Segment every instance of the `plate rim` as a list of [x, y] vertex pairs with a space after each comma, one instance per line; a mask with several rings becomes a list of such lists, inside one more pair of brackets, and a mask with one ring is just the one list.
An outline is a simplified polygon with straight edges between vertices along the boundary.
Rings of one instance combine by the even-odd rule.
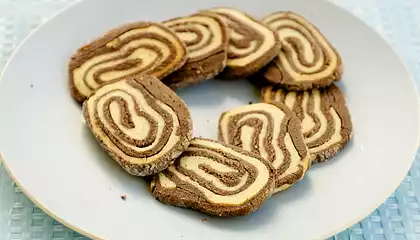
[[[105, 240], [106, 238], [101, 237], [73, 224], [62, 218], [36, 199], [23, 185], [14, 175], [12, 169], [8, 166], [7, 161], [2, 151], [0, 149], [0, 168], [2, 165], [6, 172], [12, 180], [21, 190], [27, 198], [49, 216], [62, 224], [66, 227], [83, 235], [91, 239], [98, 240]], [[417, 84], [412, 73], [408, 67], [406, 61], [390, 42], [376, 29], [352, 12], [332, 0], [318, 0], [327, 4], [332, 5], [337, 8], [348, 13], [354, 18], [374, 32], [378, 37], [382, 39], [391, 50], [394, 55], [403, 66], [411, 82], [413, 92], [416, 98], [418, 126], [420, 126], [420, 85]], [[389, 187], [390, 193], [383, 197], [383, 199], [369, 208], [369, 212], [362, 213], [356, 218], [348, 223], [341, 224], [337, 229], [318, 239], [327, 239], [335, 235], [344, 231], [355, 224], [361, 221], [379, 207], [397, 190], [412, 167], [414, 162], [415, 157], [420, 149], [420, 127], [417, 127], [417, 140], [415, 144], [415, 150], [408, 165], [404, 175], [400, 181], [396, 182], [395, 186]], [[2, 81], [11, 61], [23, 45], [46, 24], [55, 19], [60, 15], [79, 4], [89, 0], [76, 0], [61, 9], [54, 12], [26, 35], [12, 52], [0, 74], [0, 82]]]
[[[0, 165], [4, 168], [6, 172], [12, 180], [20, 189], [24, 193], [26, 197], [50, 217], [56, 220], [62, 224], [66, 227], [83, 235], [89, 238], [97, 240], [104, 240], [106, 239], [95, 235], [91, 233], [87, 230], [80, 228], [67, 221], [56, 214], [47, 207], [42, 204], [34, 197], [30, 193], [14, 175], [12, 170], [8, 167], [7, 161], [2, 151], [0, 149]], [[79, 4], [85, 1], [83, 0], [75, 0], [75, 1], [66, 6], [61, 9], [56, 11], [43, 21], [26, 35], [20, 42], [14, 50], [10, 57], [8, 58], [7, 62], [4, 67], [0, 73], [0, 82], [3, 81], [4, 75], [8, 68], [11, 61], [9, 60], [13, 59], [22, 46], [38, 31], [46, 24], [51, 21], [52, 21], [60, 15]]]

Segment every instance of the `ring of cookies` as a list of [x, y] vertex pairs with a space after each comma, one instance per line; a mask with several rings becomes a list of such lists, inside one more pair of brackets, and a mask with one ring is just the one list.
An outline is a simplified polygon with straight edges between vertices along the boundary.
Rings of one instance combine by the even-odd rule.
[[[316, 27], [302, 16], [292, 12], [275, 12], [259, 20], [235, 8], [214, 8], [159, 23], [149, 22], [129, 23], [111, 30], [76, 51], [69, 62], [69, 83], [70, 91], [75, 100], [83, 104], [83, 113], [90, 130], [104, 150], [130, 174], [151, 179], [150, 185], [152, 194], [156, 199], [166, 204], [193, 209], [210, 215], [221, 216], [236, 216], [249, 214], [257, 209], [273, 194], [287, 189], [302, 179], [312, 164], [325, 161], [337, 155], [352, 138], [352, 124], [344, 96], [335, 82], [339, 81], [343, 74], [341, 58], [336, 50]], [[174, 90], [187, 87], [213, 78], [226, 79], [246, 78], [261, 90], [261, 102], [238, 107], [222, 113], [219, 119], [219, 140], [192, 136], [193, 123], [187, 106]]]

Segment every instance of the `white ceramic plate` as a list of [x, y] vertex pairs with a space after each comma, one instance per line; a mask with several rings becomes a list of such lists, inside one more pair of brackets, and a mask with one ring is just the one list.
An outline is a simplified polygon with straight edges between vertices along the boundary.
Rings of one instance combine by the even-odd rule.
[[[315, 0], [268, 0], [264, 1], [224, 0], [156, 0], [147, 2], [136, 0], [85, 0], [60, 14], [34, 32], [19, 48], [7, 66], [0, 84], [0, 146], [4, 156], [3, 163], [13, 178], [30, 198], [51, 215], [68, 226], [92, 238], [115, 239], [142, 239], [147, 236], [162, 239], [288, 239], [319, 239], [328, 237], [359, 221], [382, 203], [397, 187], [409, 169], [418, 144], [419, 126], [419, 108], [416, 90], [408, 72], [389, 46], [373, 31], [363, 23], [348, 13], [329, 3]], [[160, 21], [168, 18], [191, 13], [199, 9], [228, 4], [260, 17], [275, 10], [293, 10], [303, 15], [317, 25], [343, 56], [345, 73], [341, 86], [347, 97], [354, 126], [354, 138], [344, 151], [331, 162], [314, 166], [304, 180], [288, 191], [275, 195], [259, 210], [250, 216], [229, 219], [211, 218], [193, 211], [164, 205], [154, 200], [142, 179], [129, 176], [101, 150], [84, 123], [80, 107], [70, 96], [67, 84], [67, 62], [72, 53], [81, 45], [111, 28], [123, 23], [138, 20]], [[179, 92], [190, 108], [193, 116], [195, 136], [216, 138], [218, 117], [221, 112], [257, 99], [255, 92], [247, 81], [222, 82], [212, 81]], [[127, 195], [127, 201], [121, 200], [120, 195]], [[205, 216], [209, 221], [200, 221]]]

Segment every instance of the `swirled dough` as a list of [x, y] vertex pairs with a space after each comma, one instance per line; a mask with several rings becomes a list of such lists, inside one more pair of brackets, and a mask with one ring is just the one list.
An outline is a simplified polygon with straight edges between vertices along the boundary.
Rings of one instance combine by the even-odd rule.
[[336, 155], [339, 151], [343, 149], [351, 137], [352, 131], [352, 125], [350, 115], [346, 105], [345, 99], [339, 88], [332, 84], [330, 87], [323, 89], [314, 89], [310, 91], [297, 92], [274, 88], [270, 86], [262, 89], [262, 93], [263, 101], [268, 102], [284, 103], [291, 108], [302, 122], [302, 131], [304, 135], [305, 143], [309, 149], [313, 163], [324, 161]]
[[171, 74], [163, 80], [167, 85], [174, 89], [180, 88], [192, 85], [202, 81], [210, 79], [214, 77], [224, 69], [226, 65], [229, 36], [227, 26], [218, 15], [207, 12], [202, 12], [190, 16], [182, 17], [169, 20], [164, 22], [165, 25], [172, 29], [187, 47], [188, 53], [188, 61], [183, 67]]
[[233, 146], [206, 139], [198, 138], [194, 138], [191, 142], [188, 148], [169, 168], [158, 174], [152, 183], [152, 194], [160, 201], [167, 204], [195, 209], [208, 214], [220, 216], [233, 216], [249, 214], [262, 205], [265, 199], [271, 195], [275, 184], [274, 171], [268, 162], [258, 156]]
[[280, 52], [280, 41], [276, 34], [269, 28], [259, 21], [245, 13], [237, 9], [229, 8], [215, 8], [207, 10], [208, 11], [216, 14], [226, 22], [230, 31], [230, 37], [228, 49], [228, 55], [227, 66], [223, 72], [219, 75], [222, 78], [245, 78], [255, 73], [271, 61]]
[[262, 75], [270, 84], [280, 86], [292, 90], [307, 90], [318, 87], [325, 87], [340, 79], [342, 75], [342, 61], [337, 51], [314, 25], [298, 14], [291, 12], [276, 12], [263, 19], [263, 23], [268, 26], [277, 33], [281, 41], [282, 49], [277, 57], [264, 70]]
[[240, 147], [247, 151], [252, 152], [259, 155], [270, 162], [276, 171], [276, 190], [279, 191], [286, 189], [304, 177], [304, 175], [308, 168], [310, 156], [304, 142], [299, 119], [296, 116], [288, 107], [281, 103], [277, 104], [259, 103], [247, 105], [236, 108], [222, 114], [219, 121], [219, 140], [226, 143]]
[[187, 147], [191, 138], [192, 126], [189, 112], [183, 101], [171, 90], [155, 77], [148, 75], [141, 75], [136, 77], [117, 81], [100, 87], [83, 105], [84, 115], [92, 132], [109, 155], [131, 174], [139, 176], [145, 176], [157, 173], [168, 167]]
[[79, 49], [73, 56], [70, 62], [69, 70], [71, 91], [73, 96], [77, 101], [82, 102], [90, 96], [100, 87], [106, 84], [112, 83], [129, 76], [136, 76], [140, 74], [149, 74], [157, 77], [161, 79], [184, 65], [187, 59], [187, 51], [183, 42], [178, 38], [174, 32], [162, 24], [145, 22], [139, 22], [124, 25], [110, 31], [100, 38]]

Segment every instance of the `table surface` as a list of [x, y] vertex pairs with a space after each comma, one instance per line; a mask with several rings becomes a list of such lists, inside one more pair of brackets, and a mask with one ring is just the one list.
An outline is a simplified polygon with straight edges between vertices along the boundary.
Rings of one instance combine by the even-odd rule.
[[[420, 55], [420, 0], [330, 0], [353, 13], [375, 29], [387, 40], [402, 57], [410, 70], [419, 86], [420, 80]], [[361, 239], [370, 240], [411, 240], [420, 239], [420, 208], [419, 204], [420, 192], [420, 152], [416, 157], [412, 168], [400, 186], [392, 196], [369, 216], [345, 231], [331, 238], [343, 240], [357, 240]], [[87, 238], [67, 228], [51, 218], [31, 202], [12, 181], [0, 165], [0, 240], [83, 240]], [[22, 39], [33, 29], [57, 11], [64, 8], [76, 0], [0, 0], [0, 71], [4, 67], [12, 52]]]

